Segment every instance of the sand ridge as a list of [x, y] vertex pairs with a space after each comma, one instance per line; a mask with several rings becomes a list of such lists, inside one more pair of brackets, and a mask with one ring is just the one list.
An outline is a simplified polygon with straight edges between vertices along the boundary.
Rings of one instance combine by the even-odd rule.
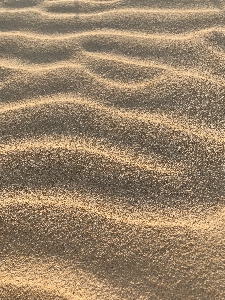
[[224, 239], [225, 233], [224, 214], [225, 92], [225, 6], [221, 0], [94, 0], [5, 0], [0, 2], [0, 300], [26, 299], [61, 300], [115, 300], [177, 300], [181, 299], [224, 300]]

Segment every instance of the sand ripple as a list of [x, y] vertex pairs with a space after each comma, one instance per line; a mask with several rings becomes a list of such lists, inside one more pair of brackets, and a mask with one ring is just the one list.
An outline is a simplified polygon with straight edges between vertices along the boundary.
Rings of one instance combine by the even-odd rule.
[[97, 299], [152, 300], [181, 299], [224, 300], [224, 245], [225, 227], [224, 197], [225, 33], [225, 6], [221, 0], [175, 0], [171, 1], [135, 0], [78, 0], [5, 0], [0, 3], [0, 230], [0, 299], [88, 300]]

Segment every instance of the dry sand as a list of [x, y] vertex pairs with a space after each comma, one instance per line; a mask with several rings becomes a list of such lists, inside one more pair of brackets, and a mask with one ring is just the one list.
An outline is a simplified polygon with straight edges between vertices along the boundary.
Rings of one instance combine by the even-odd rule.
[[221, 0], [132, 0], [0, 0], [0, 7], [0, 300], [109, 300], [113, 299], [128, 300], [225, 300], [225, 183], [224, 179], [225, 105], [225, 2]]

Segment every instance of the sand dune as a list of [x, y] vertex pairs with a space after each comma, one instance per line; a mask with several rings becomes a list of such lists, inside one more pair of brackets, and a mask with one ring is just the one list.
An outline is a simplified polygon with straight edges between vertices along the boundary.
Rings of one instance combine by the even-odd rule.
[[224, 262], [225, 210], [224, 206], [225, 78], [225, 6], [222, 0], [157, 0], [5, 0], [0, 2], [0, 230], [0, 300], [50, 299], [67, 300], [91, 299], [157, 300], [177, 299], [224, 300]]
[[[128, 221], [126, 221], [125, 210], [121, 206], [122, 214], [116, 210], [116, 220], [107, 206], [101, 203], [93, 209], [93, 198], [89, 199], [89, 204], [85, 210], [85, 198], [77, 197], [82, 206], [75, 208], [76, 202], [76, 196], [67, 197], [65, 193], [61, 196], [54, 193], [44, 195], [39, 193], [35, 195], [22, 194], [3, 197], [4, 229], [6, 238], [1, 245], [2, 253], [7, 244], [8, 255], [1, 264], [2, 280], [5, 295], [22, 295], [20, 299], [26, 299], [27, 294], [34, 297], [38, 294], [44, 295], [48, 299], [55, 299], [60, 296], [64, 299], [118, 299], [141, 298], [144, 293], [146, 300], [152, 296], [152, 287], [162, 297], [173, 297], [175, 291], [177, 297], [181, 297], [180, 286], [176, 284], [182, 277], [190, 286], [194, 280], [195, 293], [201, 296], [203, 292], [205, 297], [220, 297], [218, 286], [222, 284], [223, 274], [219, 272], [214, 273], [218, 263], [219, 257], [214, 260], [209, 268], [208, 261], [215, 251], [219, 256], [223, 253], [220, 243], [220, 239], [217, 235], [219, 226], [210, 224], [211, 232], [204, 228], [206, 221], [204, 213], [200, 222], [200, 213], [192, 224], [192, 230], [185, 224], [185, 220], [179, 224], [178, 216], [172, 218], [178, 221], [169, 225], [165, 215], [161, 221], [158, 215], [147, 215], [148, 225], [143, 222], [136, 225], [132, 210], [127, 213]], [[171, 277], [169, 289], [167, 282], [162, 280], [159, 288], [157, 282], [159, 277]], [[218, 220], [221, 215], [217, 208], [217, 213], [210, 212], [210, 220]], [[196, 271], [190, 278], [189, 272], [190, 264], [194, 264]], [[207, 269], [207, 286], [201, 277]], [[136, 220], [142, 221], [140, 213], [136, 212]], [[190, 215], [186, 223], [191, 224]], [[149, 269], [154, 270], [150, 277]], [[13, 234], [14, 240], [9, 239]], [[128, 217], [132, 218], [130, 223]], [[22, 294], [21, 290], [27, 292]], [[173, 256], [169, 257], [172, 251]], [[116, 205], [112, 205], [115, 210]]]

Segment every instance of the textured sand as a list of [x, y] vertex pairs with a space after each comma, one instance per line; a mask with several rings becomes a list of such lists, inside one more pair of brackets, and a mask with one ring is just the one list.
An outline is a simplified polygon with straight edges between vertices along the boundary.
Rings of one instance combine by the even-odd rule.
[[225, 1], [221, 0], [54, 0], [0, 0], [0, 300], [190, 300], [225, 300], [225, 183], [224, 179], [225, 105]]

